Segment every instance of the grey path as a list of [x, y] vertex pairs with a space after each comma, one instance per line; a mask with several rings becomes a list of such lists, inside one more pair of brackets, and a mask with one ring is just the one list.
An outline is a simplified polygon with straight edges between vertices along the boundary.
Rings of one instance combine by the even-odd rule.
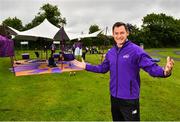
[[175, 51], [173, 52], [177, 55], [180, 55], [180, 51]]
[[[157, 53], [160, 52], [168, 52], [164, 50], [154, 50], [150, 52], [147, 53], [152, 56], [157, 56], [163, 58], [167, 58], [167, 56], [164, 56]], [[180, 51], [173, 51], [176, 55], [180, 55]], [[171, 57], [176, 61], [180, 61], [180, 58]]]

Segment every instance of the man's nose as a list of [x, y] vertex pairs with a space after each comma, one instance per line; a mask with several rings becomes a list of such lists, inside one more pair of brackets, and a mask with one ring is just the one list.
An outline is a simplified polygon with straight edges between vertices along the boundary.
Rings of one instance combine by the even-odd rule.
[[122, 36], [119, 34], [118, 33], [117, 38], [120, 38]]

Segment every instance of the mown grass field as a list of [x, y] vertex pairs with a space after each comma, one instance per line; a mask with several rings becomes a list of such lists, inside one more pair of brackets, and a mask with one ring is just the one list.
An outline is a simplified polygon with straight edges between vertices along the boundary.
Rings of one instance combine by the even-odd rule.
[[[0, 58], [0, 121], [4, 120], [9, 121], [14, 120], [45, 121], [52, 120], [50, 121], [72, 120], [81, 121], [96, 120], [94, 121], [102, 120], [111, 121], [110, 103], [109, 92], [109, 73], [105, 74], [99, 74], [83, 71], [77, 72], [75, 76], [69, 76], [69, 73], [55, 74], [50, 74], [36, 75], [16, 77], [14, 74], [9, 71], [10, 65], [10, 58]], [[163, 79], [164, 78], [153, 78], [143, 71], [141, 71], [141, 96], [140, 100], [141, 112], [141, 120], [145, 121], [152, 120], [162, 121], [164, 120], [175, 121], [180, 120], [180, 65], [180, 61], [175, 61], [175, 66], [171, 77]], [[94, 54], [86, 57], [87, 61], [93, 64], [100, 63], [101, 56]], [[176, 50], [180, 51], [180, 49], [157, 49], [160, 50], [165, 50], [168, 52], [160, 54], [165, 56], [169, 55], [176, 57], [180, 56], [173, 53], [172, 54], [172, 50]], [[160, 57], [161, 62], [157, 64], [164, 66], [166, 59]], [[155, 49], [151, 49], [146, 51], [149, 52]], [[18, 52], [19, 54], [22, 52]]]

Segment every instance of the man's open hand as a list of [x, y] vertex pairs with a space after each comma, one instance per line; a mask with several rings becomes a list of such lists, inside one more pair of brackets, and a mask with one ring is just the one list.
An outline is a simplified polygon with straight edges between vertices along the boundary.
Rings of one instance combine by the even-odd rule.
[[167, 62], [165, 67], [164, 70], [164, 74], [165, 76], [169, 76], [171, 74], [174, 64], [174, 60], [172, 59], [168, 56], [167, 58]]
[[75, 60], [72, 61], [73, 64], [78, 67], [85, 69], [86, 68], [86, 64], [83, 59], [82, 57], [82, 62]]

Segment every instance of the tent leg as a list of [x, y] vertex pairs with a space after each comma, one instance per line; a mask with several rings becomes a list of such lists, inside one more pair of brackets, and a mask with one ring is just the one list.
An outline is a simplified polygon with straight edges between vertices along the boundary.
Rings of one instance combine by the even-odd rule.
[[10, 56], [11, 66], [12, 70], [15, 76], [14, 64], [14, 60], [13, 56]]

